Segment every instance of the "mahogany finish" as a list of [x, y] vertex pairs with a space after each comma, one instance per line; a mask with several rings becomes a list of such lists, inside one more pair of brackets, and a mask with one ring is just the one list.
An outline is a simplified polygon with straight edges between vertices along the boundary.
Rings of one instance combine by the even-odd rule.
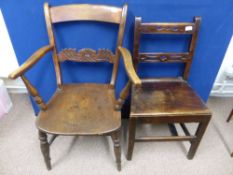
[[197, 95], [186, 81], [182, 80], [173, 81], [169, 80], [165, 81], [159, 81], [160, 79], [154, 82], [152, 81], [143, 82], [141, 88], [133, 88], [132, 94], [133, 94], [131, 101], [131, 117], [136, 117], [141, 116], [139, 117], [173, 116], [179, 116], [180, 114], [185, 115], [191, 115], [195, 114], [204, 115], [208, 115], [209, 111], [205, 104], [202, 102], [201, 98]]
[[[45, 3], [44, 8], [46, 24], [50, 43], [49, 45], [43, 47], [37, 51], [22, 65], [15, 71], [8, 76], [13, 79], [14, 79], [20, 76], [24, 82], [30, 94], [39, 106], [41, 110], [36, 121], [36, 125], [39, 131], [39, 136], [42, 153], [48, 170], [51, 170], [50, 153], [50, 146], [54, 140], [59, 135], [103, 135], [110, 136], [113, 140], [115, 156], [116, 156], [117, 169], [121, 171], [121, 155], [120, 140], [121, 116], [120, 112], [114, 109], [117, 104], [115, 97], [115, 85], [117, 74], [120, 54], [117, 48], [122, 45], [127, 12], [127, 5], [125, 4], [122, 8], [102, 5], [81, 4], [63, 5], [64, 6], [49, 7], [48, 3]], [[116, 49], [114, 55], [110, 50], [104, 49], [99, 49], [97, 52], [91, 49], [82, 49], [77, 52], [75, 49], [65, 49], [58, 54], [56, 48], [56, 44], [53, 31], [53, 23], [72, 21], [85, 21], [83, 20], [113, 23], [119, 25], [118, 37], [116, 45]], [[110, 84], [96, 84], [92, 83], [74, 84], [62, 84], [62, 77], [60, 69], [60, 64], [64, 61], [93, 62], [98, 62], [107, 61], [113, 64], [112, 78]], [[49, 51], [52, 51], [57, 83], [57, 90], [47, 104], [45, 103], [34, 86], [29, 81], [24, 75], [25, 72], [33, 66]], [[49, 142], [46, 134], [52, 134], [52, 138]]]
[[[207, 127], [211, 117], [211, 112], [200, 98], [188, 83], [187, 80], [193, 56], [201, 19], [199, 17], [195, 17], [193, 23], [142, 23], [141, 18], [137, 17], [135, 20], [134, 37], [134, 44], [133, 61], [129, 53], [126, 49], [120, 48], [128, 75], [130, 80], [127, 84], [118, 102], [118, 107], [120, 108], [128, 94], [132, 83], [131, 107], [128, 134], [128, 146], [127, 159], [130, 160], [132, 159], [133, 150], [135, 142], [162, 141], [189, 141], [191, 145], [187, 157], [191, 160], [195, 154], [199, 144]], [[188, 52], [182, 53], [139, 53], [140, 43], [140, 34], [187, 34], [191, 35], [190, 46]], [[142, 62], [152, 63], [161, 62], [183, 62], [185, 66], [183, 77], [172, 78], [168, 77], [166, 78], [160, 77], [162, 78], [139, 79], [136, 73], [137, 65]], [[154, 136], [140, 137], [136, 137], [136, 126], [141, 123], [142, 124], [149, 124], [164, 123], [168, 125], [172, 135], [170, 136], [162, 136], [152, 137]], [[194, 123], [199, 123], [195, 134], [191, 134], [185, 124], [186, 123]], [[179, 123], [185, 135], [179, 135], [174, 124]]]

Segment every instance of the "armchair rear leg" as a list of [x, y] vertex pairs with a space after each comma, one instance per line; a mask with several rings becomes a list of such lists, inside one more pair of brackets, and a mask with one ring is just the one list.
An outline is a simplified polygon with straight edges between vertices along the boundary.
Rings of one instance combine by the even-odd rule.
[[193, 159], [194, 156], [196, 152], [202, 138], [204, 134], [210, 120], [210, 116], [208, 119], [209, 120], [206, 120], [202, 122], [200, 122], [200, 125], [199, 123], [195, 136], [196, 134], [196, 139], [191, 142], [191, 144], [187, 157], [189, 159]]
[[47, 140], [47, 134], [43, 132], [39, 131], [39, 135], [40, 145], [41, 151], [44, 157], [44, 160], [46, 164], [47, 169], [50, 170], [51, 170], [51, 166], [50, 157], [49, 144]]
[[111, 137], [113, 141], [114, 145], [114, 151], [116, 159], [117, 167], [118, 171], [121, 171], [121, 154], [120, 139], [120, 130], [117, 131], [111, 134]]

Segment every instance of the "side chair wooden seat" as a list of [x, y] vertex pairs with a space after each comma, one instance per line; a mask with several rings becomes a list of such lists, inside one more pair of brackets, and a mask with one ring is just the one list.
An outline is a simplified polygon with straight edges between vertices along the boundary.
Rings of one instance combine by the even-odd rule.
[[[32, 55], [28, 60], [9, 76], [10, 78], [14, 79], [21, 76], [30, 94], [39, 106], [41, 110], [36, 121], [36, 125], [39, 131], [39, 136], [42, 153], [48, 170], [51, 170], [50, 154], [49, 147], [57, 135], [70, 136], [77, 136], [81, 135], [85, 136], [96, 135], [102, 135], [111, 136], [114, 144], [114, 149], [117, 165], [117, 169], [121, 171], [121, 156], [120, 139], [121, 117], [121, 113], [115, 109], [115, 84], [117, 75], [120, 53], [117, 48], [114, 55], [109, 49], [100, 49], [97, 51], [90, 49], [82, 49], [78, 51], [71, 49], [65, 49], [57, 53], [56, 44], [53, 31], [54, 23], [77, 21], [86, 21], [105, 22], [119, 25], [118, 37], [116, 45], [116, 48], [122, 45], [127, 12], [127, 5], [125, 5], [121, 8], [112, 6], [83, 4], [76, 4], [50, 7], [46, 2], [44, 8], [46, 22], [50, 44], [41, 48]], [[107, 84], [81, 83], [73, 84], [63, 84], [60, 71], [60, 64], [65, 61], [90, 62], [108, 62], [113, 64], [113, 68], [111, 82]], [[49, 51], [52, 51], [57, 83], [57, 90], [47, 104], [45, 103], [34, 86], [29, 81], [24, 75], [25, 72], [33, 66]], [[52, 138], [49, 142], [46, 134], [52, 134]]]
[[[133, 152], [134, 144], [136, 142], [163, 141], [189, 141], [191, 145], [187, 157], [191, 160], [194, 156], [199, 144], [211, 118], [211, 113], [210, 111], [198, 95], [192, 88], [187, 81], [190, 67], [191, 65], [200, 24], [200, 18], [196, 16], [193, 23], [142, 23], [140, 17], [136, 17], [135, 21], [134, 38], [134, 44], [133, 61], [129, 52], [124, 48], [119, 48], [123, 56], [126, 70], [130, 79], [123, 91], [118, 102], [118, 107], [120, 108], [128, 94], [132, 83], [131, 96], [131, 106], [128, 133], [128, 146], [127, 159], [131, 161]], [[188, 52], [182, 53], [140, 53], [140, 34], [168, 34], [191, 35], [190, 46]], [[155, 63], [159, 62], [166, 63], [176, 63], [176, 62], [185, 64], [184, 74], [182, 78], [178, 77], [173, 78], [168, 77], [141, 79], [136, 75], [137, 65], [142, 62], [147, 63]], [[156, 136], [136, 137], [136, 126], [141, 123], [144, 124], [149, 124], [164, 123], [168, 125], [172, 135], [170, 136]], [[186, 125], [186, 123], [199, 123], [195, 134], [191, 134]], [[176, 128], [176, 123], [180, 125], [184, 133], [185, 134], [179, 135]]]

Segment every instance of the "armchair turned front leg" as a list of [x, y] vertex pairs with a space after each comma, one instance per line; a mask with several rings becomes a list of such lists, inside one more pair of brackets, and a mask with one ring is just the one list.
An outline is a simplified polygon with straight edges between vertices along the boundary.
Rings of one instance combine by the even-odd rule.
[[113, 141], [114, 147], [114, 151], [116, 159], [117, 167], [118, 171], [121, 171], [121, 153], [120, 138], [120, 131], [115, 131], [115, 132], [111, 134], [111, 137]]
[[47, 169], [50, 170], [51, 170], [50, 154], [49, 145], [48, 141], [47, 140], [47, 134], [40, 131], [39, 130], [39, 135], [40, 145], [41, 151], [43, 155], [46, 165]]

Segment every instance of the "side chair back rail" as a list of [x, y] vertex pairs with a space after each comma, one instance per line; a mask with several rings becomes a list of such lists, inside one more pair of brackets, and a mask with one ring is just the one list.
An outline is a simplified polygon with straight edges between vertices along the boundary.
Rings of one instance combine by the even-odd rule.
[[[185, 67], [183, 77], [186, 81], [188, 78], [190, 69], [192, 62], [194, 52], [198, 34], [199, 31], [201, 18], [199, 17], [195, 17], [193, 23], [142, 23], [141, 18], [136, 16], [135, 20], [134, 41], [134, 48], [133, 57], [136, 65], [137, 64], [141, 62], [181, 62], [185, 63]], [[141, 53], [139, 52], [140, 44], [140, 38], [141, 34], [168, 34], [183, 35], [187, 35], [187, 34], [191, 35], [191, 40], [190, 40], [188, 52], [180, 53]]]

